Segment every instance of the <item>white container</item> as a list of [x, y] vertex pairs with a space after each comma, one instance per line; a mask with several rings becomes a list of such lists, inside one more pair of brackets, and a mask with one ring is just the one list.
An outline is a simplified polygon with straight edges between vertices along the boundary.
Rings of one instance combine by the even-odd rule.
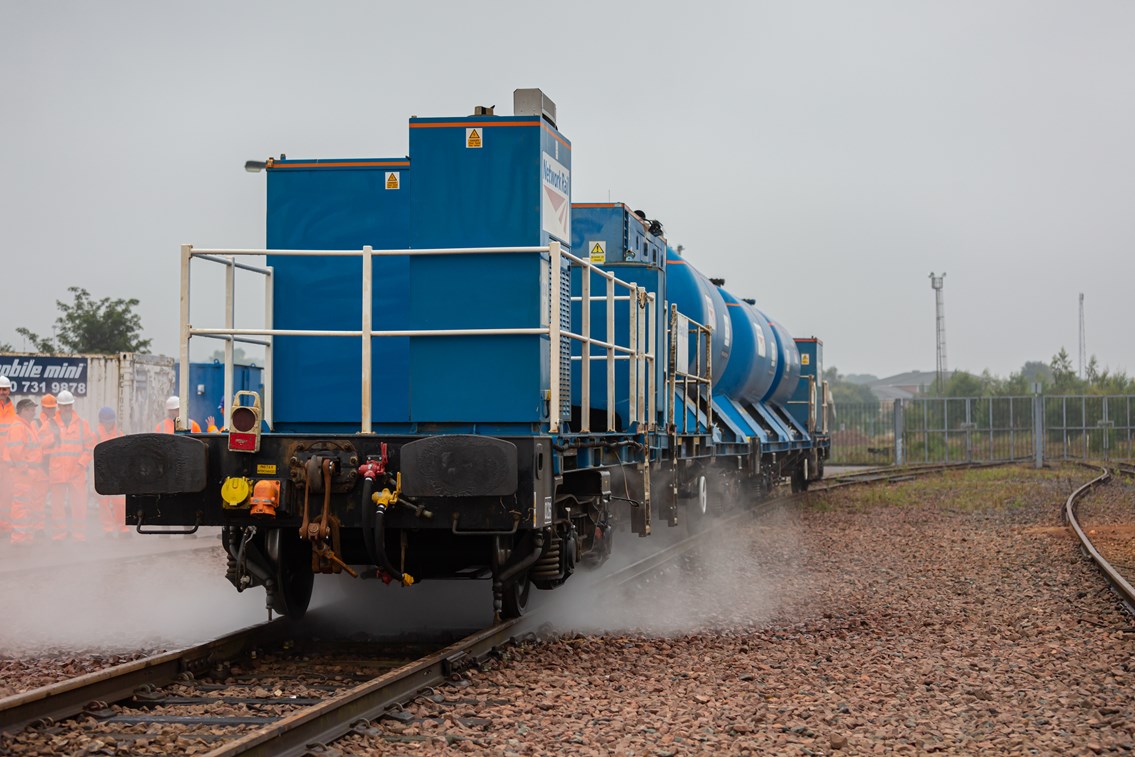
[[134, 353], [120, 353], [112, 355], [78, 355], [52, 356], [23, 353], [0, 353], [0, 375], [8, 375], [13, 385], [12, 402], [28, 396], [40, 404], [45, 393], [57, 394], [66, 388], [76, 396], [75, 411], [90, 424], [93, 431], [97, 425], [99, 409], [109, 406], [116, 411], [118, 427], [125, 433], [151, 432], [166, 416], [165, 401], [172, 394], [175, 382], [174, 359], [169, 357]]

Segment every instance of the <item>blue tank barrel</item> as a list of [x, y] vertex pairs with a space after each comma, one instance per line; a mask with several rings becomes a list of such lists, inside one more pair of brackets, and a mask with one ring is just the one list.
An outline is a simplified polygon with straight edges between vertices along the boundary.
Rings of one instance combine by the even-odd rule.
[[769, 319], [776, 341], [776, 348], [778, 352], [778, 364], [775, 377], [771, 386], [763, 399], [764, 402], [783, 405], [790, 399], [795, 390], [800, 377], [800, 355], [794, 340], [785, 328], [778, 323]]
[[[714, 387], [727, 372], [732, 346], [732, 324], [724, 301], [717, 287], [706, 277], [684, 259], [675, 250], [667, 247], [667, 295], [670, 303], [676, 304], [680, 313], [697, 322], [712, 327], [712, 382]], [[694, 368], [697, 357], [695, 335], [690, 337], [689, 360], [689, 370]]]
[[755, 403], [760, 401], [770, 389], [777, 374], [779, 359], [774, 333], [766, 318], [752, 306], [736, 298], [723, 288], [719, 288], [732, 324], [733, 344], [729, 362], [715, 389], [717, 393], [742, 402]]

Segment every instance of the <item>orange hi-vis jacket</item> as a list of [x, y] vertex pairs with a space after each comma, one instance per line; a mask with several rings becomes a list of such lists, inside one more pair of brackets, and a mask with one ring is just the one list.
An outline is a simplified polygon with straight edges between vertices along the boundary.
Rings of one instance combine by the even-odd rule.
[[91, 460], [95, 438], [87, 422], [73, 412], [70, 424], [64, 424], [61, 414], [56, 418], [60, 434], [57, 441], [49, 449], [50, 459], [48, 467], [49, 480], [53, 483], [63, 483], [86, 477], [87, 467]]
[[[0, 405], [0, 440], [6, 439], [8, 433], [12, 426], [18, 422], [18, 416], [15, 409], [15, 404], [9, 400], [5, 405]], [[0, 450], [0, 462], [8, 460], [8, 458], [6, 450]]]
[[[175, 429], [173, 420], [166, 418], [157, 424], [154, 430], [157, 433], [175, 433]], [[202, 433], [199, 424], [195, 421], [189, 420], [191, 433]]]
[[96, 444], [116, 438], [122, 437], [122, 434], [116, 425], [109, 432], [100, 424], [95, 428], [96, 438]]
[[35, 425], [17, 416], [16, 422], [8, 426], [7, 441], [7, 447], [8, 460], [19, 475], [25, 475], [30, 471], [37, 472], [42, 475], [41, 469], [42, 465], [44, 444]]

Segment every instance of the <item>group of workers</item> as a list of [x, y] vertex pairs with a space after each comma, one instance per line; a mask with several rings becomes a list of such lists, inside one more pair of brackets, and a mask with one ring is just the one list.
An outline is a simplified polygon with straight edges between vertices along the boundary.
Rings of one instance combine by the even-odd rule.
[[[64, 390], [57, 395], [45, 394], [38, 405], [34, 399], [24, 398], [12, 403], [11, 382], [6, 376], [0, 376], [0, 540], [18, 546], [48, 539], [55, 541], [84, 541], [88, 538], [89, 480], [88, 473], [95, 445], [122, 435], [114, 409], [106, 406], [100, 409], [95, 430], [74, 411], [75, 398], [72, 392]], [[125, 524], [125, 497], [98, 495], [93, 501], [103, 536], [113, 538], [129, 529]], [[175, 396], [166, 401], [167, 416], [153, 430], [168, 433], [178, 430], [179, 398]], [[200, 432], [198, 423], [190, 421], [191, 431]]]

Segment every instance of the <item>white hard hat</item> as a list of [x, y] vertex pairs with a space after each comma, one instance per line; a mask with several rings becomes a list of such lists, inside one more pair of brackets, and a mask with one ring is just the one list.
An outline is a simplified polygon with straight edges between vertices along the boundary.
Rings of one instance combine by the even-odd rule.
[[165, 406], [166, 410], [180, 410], [180, 401], [179, 396], [173, 395], [166, 399]]
[[10, 379], [6, 376], [0, 376], [0, 388], [4, 388], [11, 389], [11, 383]]
[[57, 395], [56, 399], [59, 406], [64, 406], [73, 405], [75, 401], [74, 395], [69, 390], [64, 390]]

